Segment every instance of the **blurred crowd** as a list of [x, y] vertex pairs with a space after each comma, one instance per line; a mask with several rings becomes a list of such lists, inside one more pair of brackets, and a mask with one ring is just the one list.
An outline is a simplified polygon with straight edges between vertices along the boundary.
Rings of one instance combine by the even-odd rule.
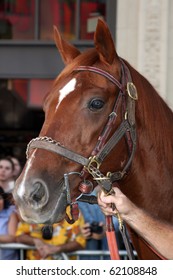
[[[59, 223], [56, 223], [52, 225], [36, 224], [29, 224], [23, 221], [20, 216], [13, 200], [12, 193], [16, 180], [21, 173], [22, 167], [19, 160], [14, 157], [9, 156], [0, 159], [0, 243], [20, 243], [34, 246], [36, 249], [29, 249], [25, 251], [25, 259], [31, 260], [48, 259], [63, 259], [63, 254], [67, 254], [79, 250], [92, 250], [90, 251], [101, 250], [103, 251], [108, 250], [108, 246], [105, 231], [105, 218], [98, 205], [91, 205], [87, 203], [81, 202], [79, 204], [80, 213], [79, 218], [74, 224], [69, 224], [65, 220]], [[18, 250], [14, 249], [4, 249], [0, 249], [0, 260], [16, 260], [20, 258]], [[118, 222], [116, 218], [114, 218], [114, 226], [119, 250], [125, 249], [124, 248], [122, 240], [119, 230]], [[99, 256], [92, 255], [82, 255], [81, 259], [99, 259]], [[96, 188], [93, 194], [97, 195], [98, 188]], [[110, 257], [105, 257], [106, 259]]]

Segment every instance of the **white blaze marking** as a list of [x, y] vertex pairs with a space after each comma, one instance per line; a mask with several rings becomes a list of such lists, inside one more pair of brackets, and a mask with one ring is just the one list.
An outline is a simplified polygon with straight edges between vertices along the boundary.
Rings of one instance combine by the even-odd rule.
[[27, 162], [27, 166], [25, 170], [25, 172], [23, 176], [23, 178], [17, 191], [18, 195], [18, 196], [22, 198], [26, 190], [25, 191], [25, 186], [26, 176], [28, 172], [28, 171], [32, 166], [32, 160], [35, 156], [34, 155], [36, 150], [35, 150], [32, 155], [28, 160]]
[[[73, 78], [59, 91], [60, 93], [59, 99], [56, 108], [57, 109], [60, 104], [65, 97], [73, 91], [74, 91], [77, 81], [75, 78]], [[31, 167], [32, 169], [32, 161], [35, 157], [35, 153], [37, 149], [33, 152], [33, 153], [31, 157], [28, 159], [27, 163], [27, 167], [26, 167], [24, 175], [17, 192], [19, 197], [21, 197], [22, 198], [25, 192], [25, 183], [27, 174], [30, 169]]]
[[60, 89], [59, 93], [60, 92], [59, 100], [57, 105], [56, 108], [57, 109], [60, 104], [65, 97], [73, 91], [74, 91], [76, 84], [76, 79], [74, 78], [72, 79], [61, 89]]

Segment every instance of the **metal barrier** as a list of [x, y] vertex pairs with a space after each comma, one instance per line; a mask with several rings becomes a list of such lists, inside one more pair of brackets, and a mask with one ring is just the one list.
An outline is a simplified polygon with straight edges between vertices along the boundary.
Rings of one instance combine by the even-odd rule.
[[[90, 251], [92, 250], [79, 250], [81, 251], [77, 251], [65, 254], [66, 253], [62, 253], [62, 259], [66, 260], [69, 259], [70, 256], [72, 256], [76, 257], [77, 260], [80, 260], [82, 256], [84, 260], [84, 256], [85, 256], [87, 260], [87, 257], [92, 260], [92, 256], [96, 256], [99, 257], [100, 260], [103, 260], [109, 257], [110, 256], [110, 252], [106, 250], [106, 251], [99, 250], [95, 251], [97, 250]], [[35, 246], [32, 246], [19, 243], [10, 243], [6, 244], [0, 244], [0, 249], [13, 249], [19, 250], [19, 254], [20, 260], [24, 260], [25, 258], [25, 250], [31, 249], [35, 250], [36, 249]], [[119, 252], [121, 260], [128, 260], [127, 250], [120, 250]], [[134, 251], [135, 256], [137, 257], [136, 251]], [[0, 251], [0, 260], [1, 258], [1, 250]]]

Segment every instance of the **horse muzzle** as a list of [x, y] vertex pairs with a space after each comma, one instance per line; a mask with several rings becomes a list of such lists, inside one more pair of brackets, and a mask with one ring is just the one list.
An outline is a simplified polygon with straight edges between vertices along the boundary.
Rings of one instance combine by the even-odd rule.
[[21, 181], [20, 184], [16, 184], [13, 194], [15, 202], [18, 207], [20, 214], [21, 218], [25, 221], [29, 223], [45, 223], [50, 224], [61, 221], [65, 215], [65, 210], [67, 206], [67, 196], [66, 191], [64, 188], [64, 183], [61, 181], [59, 184], [60, 189], [57, 194], [53, 195], [49, 191], [47, 186], [44, 181], [40, 180], [35, 180], [31, 186], [24, 185]]

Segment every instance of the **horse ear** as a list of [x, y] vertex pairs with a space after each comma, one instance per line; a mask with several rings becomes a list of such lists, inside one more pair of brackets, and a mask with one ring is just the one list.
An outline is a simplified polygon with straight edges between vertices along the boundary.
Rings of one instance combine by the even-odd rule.
[[101, 61], [105, 63], [112, 64], [115, 58], [119, 59], [115, 49], [114, 42], [111, 35], [110, 31], [107, 25], [103, 20], [99, 18], [94, 36], [94, 40], [96, 49], [99, 55]]
[[72, 60], [80, 54], [80, 51], [71, 44], [64, 40], [55, 25], [54, 27], [54, 39], [57, 47], [65, 64], [72, 62]]

